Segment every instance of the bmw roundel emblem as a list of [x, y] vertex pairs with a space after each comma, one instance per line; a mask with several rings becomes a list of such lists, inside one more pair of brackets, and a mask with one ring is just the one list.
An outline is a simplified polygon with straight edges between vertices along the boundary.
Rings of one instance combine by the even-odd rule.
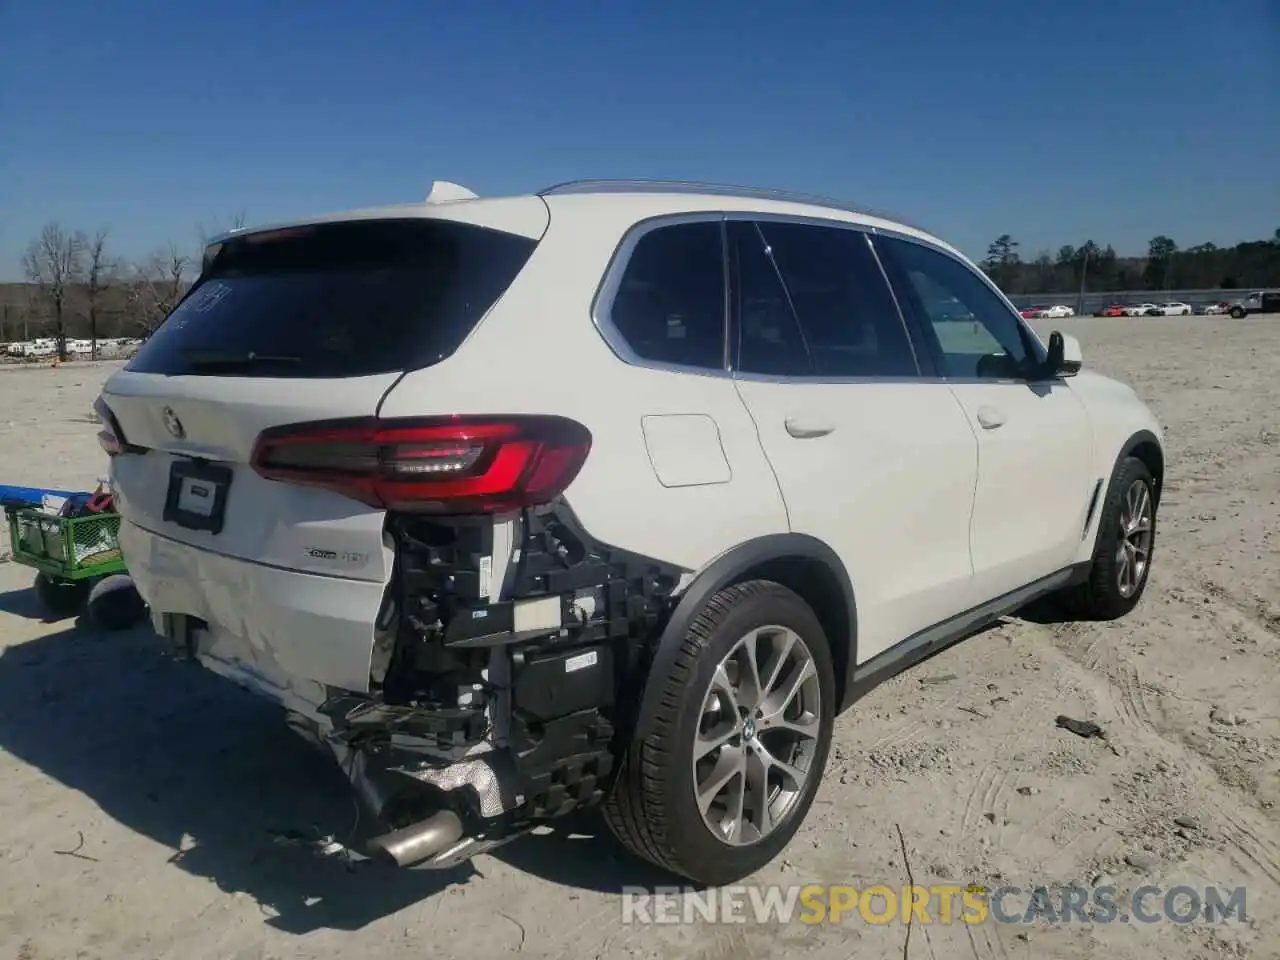
[[171, 407], [166, 406], [163, 411], [163, 419], [165, 427], [170, 434], [176, 439], [181, 439], [185, 437], [185, 429], [182, 423], [174, 411]]

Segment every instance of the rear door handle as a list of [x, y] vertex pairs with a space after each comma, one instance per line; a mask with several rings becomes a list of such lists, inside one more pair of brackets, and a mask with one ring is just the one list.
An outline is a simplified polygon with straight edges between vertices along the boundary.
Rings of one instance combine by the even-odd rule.
[[835, 428], [833, 424], [811, 421], [800, 418], [788, 418], [785, 422], [785, 428], [792, 437], [800, 439], [821, 437], [832, 433]]
[[1006, 422], [1005, 414], [999, 409], [989, 406], [981, 406], [977, 412], [977, 418], [981, 426], [985, 429], [989, 430], [998, 428]]

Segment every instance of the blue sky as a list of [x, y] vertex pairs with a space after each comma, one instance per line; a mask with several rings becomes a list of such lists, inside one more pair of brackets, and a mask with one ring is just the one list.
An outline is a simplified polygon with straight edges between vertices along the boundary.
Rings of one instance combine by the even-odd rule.
[[634, 3], [263, 2], [224, 0], [214, 3], [64, 0], [55, 5], [0, 3], [0, 280], [19, 277], [21, 250], [48, 219], [88, 231], [108, 225], [116, 252], [134, 258], [170, 240], [196, 249], [197, 224], [224, 226], [240, 211], [256, 223], [342, 208], [421, 199], [433, 178], [454, 179], [483, 194], [521, 192], [577, 177], [658, 177], [775, 186], [852, 198], [920, 222], [978, 256], [1003, 231], [1021, 241], [1023, 255], [1090, 238], [1138, 254], [1153, 235], [1165, 232], [1184, 245], [1270, 236], [1280, 220], [1280, 0], [942, 0]]

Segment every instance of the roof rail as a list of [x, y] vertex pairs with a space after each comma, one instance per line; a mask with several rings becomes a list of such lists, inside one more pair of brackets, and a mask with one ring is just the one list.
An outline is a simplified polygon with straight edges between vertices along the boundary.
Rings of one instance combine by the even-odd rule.
[[884, 219], [919, 229], [923, 228], [892, 213], [829, 197], [785, 190], [693, 181], [676, 181], [641, 179], [582, 179], [558, 183], [537, 192], [539, 196], [573, 195], [615, 193], [695, 194], [766, 200], [803, 204]]

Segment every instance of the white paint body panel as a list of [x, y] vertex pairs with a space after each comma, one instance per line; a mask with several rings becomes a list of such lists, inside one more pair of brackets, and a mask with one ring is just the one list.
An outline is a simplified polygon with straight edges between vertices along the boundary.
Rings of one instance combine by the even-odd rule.
[[971, 524], [975, 604], [1002, 595], [1069, 565], [1077, 552], [1094, 484], [1091, 429], [1085, 409], [1066, 383], [1036, 385], [1008, 382], [979, 383], [959, 382], [950, 387], [970, 421], [978, 446], [978, 480]]
[[1093, 434], [1092, 471], [1094, 478], [1103, 480], [1099, 508], [1079, 545], [1075, 558], [1075, 562], [1086, 562], [1091, 559], [1098, 532], [1097, 516], [1119, 454], [1131, 437], [1144, 431], [1153, 435], [1163, 450], [1164, 444], [1163, 431], [1154, 414], [1128, 385], [1090, 370], [1086, 367], [1080, 373], [1068, 380], [1073, 393], [1086, 410]]
[[732, 478], [732, 470], [724, 454], [717, 425], [712, 418], [703, 414], [672, 414], [642, 417], [642, 427], [647, 451], [655, 473], [663, 487], [679, 487], [729, 483]]
[[[855, 589], [858, 609], [858, 661], [864, 661], [912, 634], [965, 609], [972, 594], [969, 522], [978, 470], [978, 445], [955, 399], [945, 384], [887, 383], [807, 384], [742, 380], [737, 386], [757, 422], [761, 441], [769, 455], [788, 508], [791, 530], [826, 541], [844, 562]], [[797, 438], [786, 429], [788, 419], [831, 430], [826, 435]]]
[[[594, 197], [547, 197], [553, 224], [526, 268], [456, 354], [438, 365], [407, 374], [387, 395], [380, 413], [385, 417], [456, 413], [552, 413], [578, 420], [590, 430], [594, 444], [582, 470], [566, 492], [566, 498], [593, 538], [697, 571], [735, 545], [759, 536], [787, 531], [786, 510], [751, 420], [730, 378], [673, 372], [621, 363], [592, 324], [591, 313], [598, 286], [622, 237], [634, 224], [655, 212], [654, 197], [612, 197], [600, 204]], [[714, 421], [722, 456], [732, 469], [729, 481], [667, 487], [658, 478], [646, 447], [643, 418], [699, 415]], [[666, 197], [655, 209], [669, 213], [708, 202], [710, 198]]]

